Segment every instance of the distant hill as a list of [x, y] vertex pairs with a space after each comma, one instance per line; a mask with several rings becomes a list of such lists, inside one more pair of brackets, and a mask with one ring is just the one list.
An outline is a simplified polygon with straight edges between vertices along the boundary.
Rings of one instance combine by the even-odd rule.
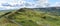
[[47, 7], [45, 8], [34, 8], [34, 9], [42, 11], [51, 12], [55, 12], [53, 11], [58, 12], [60, 11], [60, 7]]

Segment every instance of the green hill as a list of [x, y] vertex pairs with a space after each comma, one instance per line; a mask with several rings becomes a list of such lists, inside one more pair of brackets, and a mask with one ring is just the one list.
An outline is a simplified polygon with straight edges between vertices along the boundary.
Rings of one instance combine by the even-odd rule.
[[49, 15], [52, 14], [52, 13], [47, 12], [47, 13], [39, 11], [32, 9], [26, 8], [22, 8], [20, 9], [15, 11], [9, 12], [5, 14], [0, 16], [1, 17], [0, 20], [0, 26], [60, 26], [60, 16]]

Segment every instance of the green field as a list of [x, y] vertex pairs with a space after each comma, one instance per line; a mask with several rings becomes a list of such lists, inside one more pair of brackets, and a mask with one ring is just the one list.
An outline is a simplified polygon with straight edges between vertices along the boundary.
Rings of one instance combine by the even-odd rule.
[[1, 15], [5, 14], [5, 12], [0, 12], [0, 16]]

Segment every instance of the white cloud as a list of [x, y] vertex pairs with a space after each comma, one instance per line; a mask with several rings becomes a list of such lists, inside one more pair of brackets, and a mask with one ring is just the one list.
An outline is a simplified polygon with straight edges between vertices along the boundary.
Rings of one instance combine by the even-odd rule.
[[[27, 2], [34, 7], [35, 7], [39, 6], [40, 7], [44, 7], [45, 6], [46, 7], [45, 3], [46, 4], [48, 4], [48, 0], [38, 0], [35, 2]], [[25, 1], [24, 3], [26, 3]], [[33, 1], [34, 0], [32, 0], [32, 1]], [[34, 6], [33, 5], [34, 3]], [[27, 6], [26, 5], [26, 7], [27, 7]], [[30, 7], [31, 7], [31, 6], [30, 5]]]
[[55, 2], [55, 3], [49, 6], [53, 7], [60, 7], [60, 2]]
[[55, 5], [56, 7], [60, 7], [60, 2], [56, 2]]
[[40, 3], [40, 6], [44, 7], [46, 3], [47, 4], [48, 4], [48, 0], [39, 0], [38, 3], [39, 5]]
[[[7, 9], [21, 8], [21, 7], [36, 8], [36, 7], [46, 7], [46, 5], [44, 5], [48, 3], [48, 0], [36, 0], [35, 1], [33, 0], [31, 1], [31, 0], [30, 1], [28, 0], [28, 1], [25, 1], [25, 0], [0, 0], [0, 6], [1, 8], [6, 8]], [[5, 3], [5, 6], [4, 6]], [[3, 6], [2, 5], [3, 4]], [[29, 1], [29, 2], [28, 1]]]

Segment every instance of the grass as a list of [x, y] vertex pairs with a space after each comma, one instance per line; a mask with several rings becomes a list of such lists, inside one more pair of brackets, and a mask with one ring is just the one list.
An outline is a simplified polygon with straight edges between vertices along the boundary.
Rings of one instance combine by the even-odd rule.
[[[21, 10], [14, 12], [8, 15], [7, 15], [7, 17], [4, 16], [4, 17], [3, 17], [0, 19], [1, 22], [0, 23], [3, 24], [5, 23], [8, 22], [8, 24], [6, 26], [14, 26], [15, 25], [15, 26], [18, 26], [18, 24], [22, 25], [22, 26], [60, 26], [60, 16], [56, 16], [56, 15], [49, 15], [53, 13], [49, 13], [48, 11], [46, 14], [45, 12], [37, 11], [37, 10], [31, 10], [31, 9], [27, 9], [25, 8], [25, 9], [21, 9]], [[14, 20], [16, 23], [13, 22], [13, 23], [11, 23], [12, 21], [9, 20]], [[6, 19], [8, 20], [5, 22]], [[15, 24], [18, 23], [17, 25]], [[8, 17], [8, 18], [7, 18]], [[5, 18], [6, 18], [6, 19]]]
[[0, 12], [0, 15], [3, 15], [4, 13], [5, 12]]

